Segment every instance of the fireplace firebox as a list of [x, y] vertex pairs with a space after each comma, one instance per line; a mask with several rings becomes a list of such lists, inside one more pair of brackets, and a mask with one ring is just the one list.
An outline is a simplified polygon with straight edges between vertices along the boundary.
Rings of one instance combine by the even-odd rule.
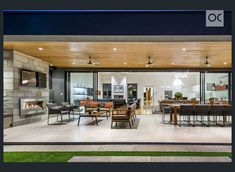
[[45, 112], [45, 108], [44, 101], [43, 99], [20, 99], [20, 114], [23, 115], [27, 115], [38, 114], [43, 113]]
[[123, 99], [125, 97], [122, 95], [114, 95], [114, 99]]

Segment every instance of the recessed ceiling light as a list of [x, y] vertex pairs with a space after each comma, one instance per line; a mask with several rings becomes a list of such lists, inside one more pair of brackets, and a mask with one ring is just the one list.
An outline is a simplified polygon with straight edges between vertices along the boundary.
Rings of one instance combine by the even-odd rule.
[[43, 48], [41, 47], [38, 48], [39, 51], [43, 51]]
[[53, 64], [50, 64], [50, 66], [53, 66]]
[[176, 63], [173, 62], [170, 64], [174, 65]]
[[224, 62], [224, 65], [227, 65], [227, 62]]
[[125, 62], [122, 64], [126, 65], [128, 63]]
[[74, 61], [72, 64], [76, 64]]
[[182, 51], [186, 51], [186, 48], [182, 48]]
[[211, 64], [207, 64], [207, 67], [211, 67]]
[[117, 48], [113, 48], [113, 51], [117, 51]]

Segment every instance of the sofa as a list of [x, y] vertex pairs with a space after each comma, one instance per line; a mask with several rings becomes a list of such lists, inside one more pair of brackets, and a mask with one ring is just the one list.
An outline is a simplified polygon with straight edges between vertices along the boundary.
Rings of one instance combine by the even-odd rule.
[[113, 108], [113, 103], [109, 101], [105, 102], [105, 101], [100, 102], [98, 101], [91, 101], [83, 106], [85, 106], [85, 112], [99, 111], [104, 111], [109, 114], [109, 116], [111, 115]]

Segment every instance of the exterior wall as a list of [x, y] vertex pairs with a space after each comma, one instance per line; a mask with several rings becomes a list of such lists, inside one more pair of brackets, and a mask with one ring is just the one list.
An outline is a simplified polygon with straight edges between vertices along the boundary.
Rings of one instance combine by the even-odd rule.
[[[13, 126], [15, 126], [30, 123], [36, 121], [41, 120], [43, 116], [43, 114], [37, 115], [33, 115], [21, 116], [20, 113], [20, 99], [23, 98], [42, 98], [45, 100], [45, 104], [49, 102], [49, 63], [33, 57], [16, 51], [13, 51], [13, 90], [14, 88], [13, 95]], [[35, 71], [42, 72], [47, 74], [47, 88], [45, 88], [25, 87], [21, 86], [21, 81], [20, 77], [21, 69], [27, 69]]]
[[54, 95], [51, 97], [53, 97], [53, 101], [59, 105], [62, 104], [60, 103], [65, 101], [64, 93], [65, 95], [64, 84], [64, 78], [65, 80], [64, 70], [61, 70], [57, 69], [59, 70], [54, 70], [52, 73], [52, 88], [53, 88], [50, 94]]

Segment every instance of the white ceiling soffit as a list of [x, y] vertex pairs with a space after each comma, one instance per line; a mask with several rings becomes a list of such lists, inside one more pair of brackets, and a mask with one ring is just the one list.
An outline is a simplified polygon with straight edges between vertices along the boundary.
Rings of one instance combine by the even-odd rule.
[[183, 36], [179, 35], [165, 36], [158, 36], [154, 35], [144, 36], [137, 35], [127, 36], [108, 36], [104, 35], [98, 36], [93, 36], [85, 35], [81, 36], [77, 35], [4, 35], [4, 41], [32, 41], [53, 42], [214, 42], [212, 41], [219, 42], [217, 41], [229, 42], [233, 39], [231, 35], [197, 35], [199, 36], [191, 35]]

